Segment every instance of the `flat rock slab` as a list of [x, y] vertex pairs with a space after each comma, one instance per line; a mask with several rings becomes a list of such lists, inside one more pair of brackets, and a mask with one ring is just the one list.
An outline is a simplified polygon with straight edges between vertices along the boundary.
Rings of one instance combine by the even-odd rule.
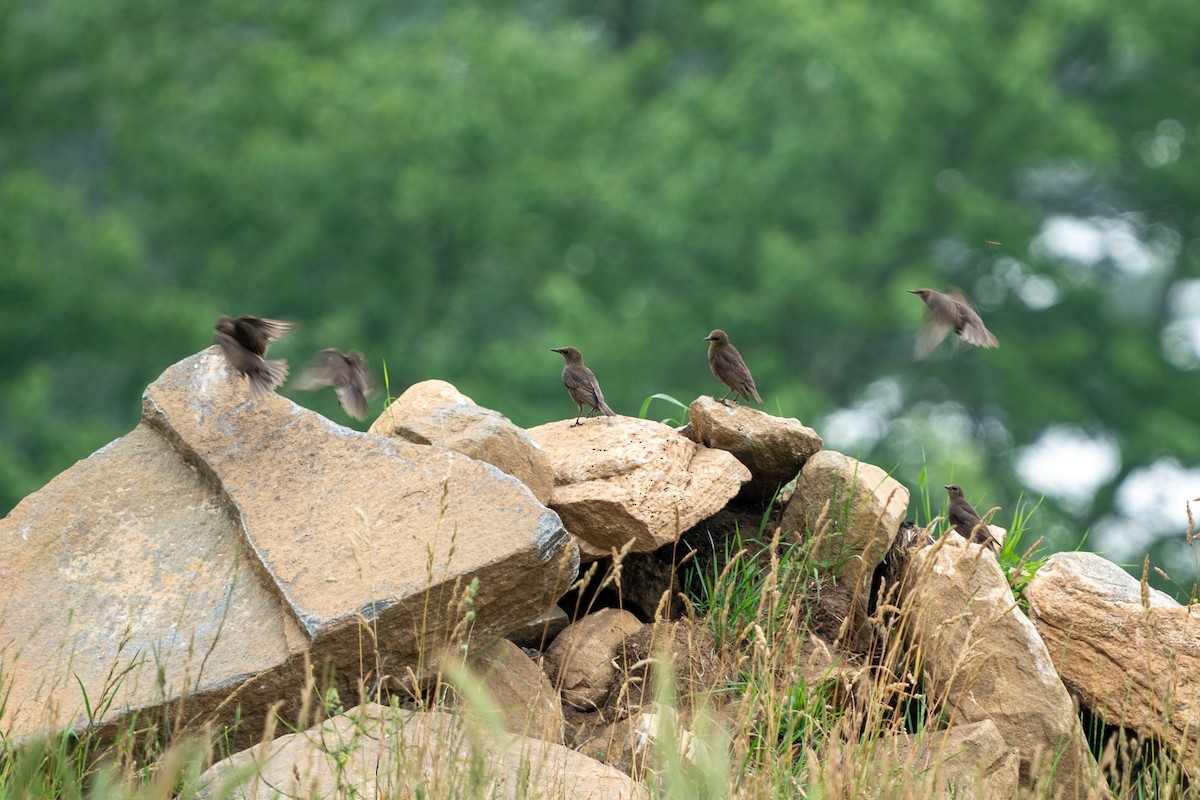
[[798, 419], [777, 417], [755, 409], [734, 404], [725, 405], [707, 396], [694, 400], [689, 407], [689, 424], [685, 431], [690, 438], [708, 447], [725, 450], [733, 454], [752, 473], [752, 480], [741, 489], [741, 496], [758, 501], [769, 500], [781, 486], [794, 479], [808, 459], [823, 448], [822, 440], [815, 430], [802, 424]]
[[1117, 565], [1089, 552], [1062, 552], [1049, 557], [1023, 592], [1030, 605], [1030, 615], [1061, 675], [1080, 694], [1082, 703], [1107, 723], [1132, 729], [1145, 736], [1161, 740], [1195, 780], [1200, 779], [1198, 737], [1200, 733], [1200, 606], [1185, 607], [1160, 591], [1149, 589], [1144, 606], [1140, 583]]
[[[82, 707], [70, 686], [78, 675], [95, 706], [113, 664], [140, 663], [121, 681], [122, 704], [113, 704], [106, 718], [116, 719], [129, 710], [178, 700], [185, 692], [237, 698], [219, 707], [227, 718], [240, 709], [244, 720], [273, 700], [297, 698], [305, 676], [296, 668], [304, 655], [335, 668], [341, 681], [360, 676], [364, 641], [376, 641], [391, 670], [435, 653], [467, 611], [462, 598], [473, 578], [479, 581], [472, 605], [475, 637], [498, 637], [544, 611], [563, 593], [577, 572], [578, 554], [557, 515], [537, 502], [524, 484], [490, 465], [446, 450], [351, 431], [276, 395], [251, 402], [244, 381], [236, 379], [215, 346], [170, 368], [144, 392], [143, 422], [136, 431], [64, 473], [0, 522], [5, 613], [0, 622], [0, 659], [39, 669], [13, 692], [3, 725], [17, 706], [34, 726], [59, 727], [77, 723]], [[29, 716], [48, 687], [58, 687], [41, 720]], [[168, 663], [162, 685], [154, 677], [157, 663]], [[62, 654], [87, 652], [68, 666]], [[41, 616], [13, 615], [18, 606]], [[189, 698], [188, 711], [205, 711]]]
[[632, 552], [647, 552], [677, 539], [685, 531], [725, 506], [751, 477], [750, 472], [729, 452], [701, 446], [668, 426], [656, 422], [626, 417], [603, 417], [572, 428], [572, 420], [556, 421], [528, 431], [548, 454], [554, 470], [555, 487], [550, 506], [561, 515], [566, 528], [586, 546], [585, 556], [607, 555], [613, 548], [619, 550], [632, 540]]
[[548, 457], [528, 434], [497, 411], [480, 406], [449, 383], [441, 380], [428, 380], [413, 385], [387, 407], [370, 428], [370, 433], [399, 438], [413, 443], [440, 446], [491, 464], [524, 482], [540, 502], [549, 503], [554, 483], [553, 472]]
[[366, 704], [312, 728], [264, 743], [225, 759], [200, 776], [200, 797], [229, 797], [241, 800], [271, 800], [278, 797], [433, 797], [544, 798], [548, 800], [632, 800], [649, 797], [645, 787], [624, 774], [559, 744], [498, 733], [447, 712], [416, 712]]
[[[909, 609], [906, 634], [920, 650], [925, 683], [931, 702], [942, 704], [952, 725], [992, 720], [1007, 745], [1018, 750], [1023, 788], [1065, 797], [1087, 797], [1107, 791], [1088, 747], [1077, 714], [1040, 636], [1015, 602], [1005, 576], [993, 556], [977, 544], [949, 548], [945, 540], [913, 553], [904, 579], [905, 599]], [[1053, 774], [1054, 786], [1033, 787], [1033, 775]]]

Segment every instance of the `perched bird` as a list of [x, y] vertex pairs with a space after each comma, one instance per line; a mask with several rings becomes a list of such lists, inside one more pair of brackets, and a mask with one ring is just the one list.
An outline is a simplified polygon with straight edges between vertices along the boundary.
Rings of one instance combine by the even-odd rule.
[[264, 357], [271, 342], [280, 339], [292, 329], [292, 323], [276, 320], [245, 316], [234, 319], [222, 314], [218, 319], [215, 329], [215, 339], [230, 364], [238, 373], [248, 377], [252, 398], [259, 399], [267, 395], [283, 383], [288, 374], [287, 360], [281, 359], [266, 361]]
[[578, 415], [571, 427], [583, 424], [580, 419], [584, 404], [590, 407], [588, 418], [598, 410], [607, 416], [615, 416], [615, 412], [607, 405], [595, 375], [584, 363], [580, 352], [576, 347], [552, 348], [552, 351], [563, 355], [565, 363], [562, 375], [563, 381], [572, 399], [578, 405]]
[[947, 517], [949, 522], [959, 534], [969, 541], [973, 541], [983, 544], [998, 553], [1000, 549], [1000, 545], [992, 535], [973, 506], [965, 499], [962, 488], [955, 484], [944, 486], [948, 493], [950, 502]]
[[753, 398], [759, 404], [764, 403], [756, 389], [754, 380], [738, 350], [730, 343], [727, 335], [723, 330], [717, 329], [712, 331], [705, 340], [710, 342], [708, 356], [710, 368], [715, 377], [731, 391], [717, 401], [726, 406], [725, 400], [731, 393], [735, 394], [735, 403], [739, 397], [749, 400]]
[[929, 309], [929, 319], [916, 347], [916, 357], [920, 359], [926, 357], [946, 336], [952, 329], [965, 343], [985, 348], [998, 348], [998, 340], [986, 327], [977, 311], [959, 288], [951, 286], [948, 293], [942, 293], [932, 289], [924, 288], [909, 291], [919, 296]]
[[298, 389], [311, 390], [333, 385], [342, 408], [351, 416], [359, 420], [365, 419], [368, 408], [366, 395], [372, 391], [373, 384], [366, 370], [362, 356], [355, 350], [345, 354], [335, 349], [329, 348], [322, 351], [309, 360], [295, 382]]

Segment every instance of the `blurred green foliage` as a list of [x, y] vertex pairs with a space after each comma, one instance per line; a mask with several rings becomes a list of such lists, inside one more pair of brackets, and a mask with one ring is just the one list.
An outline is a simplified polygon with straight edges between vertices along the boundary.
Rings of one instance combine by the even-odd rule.
[[[1200, 108], [1200, 6], [1190, 0], [1158, 0], [1123, 6], [1089, 0], [1027, 0], [999, 5], [927, 0], [895, 5], [817, 0], [333, 3], [148, 0], [0, 0], [0, 510], [136, 423], [139, 391], [168, 365], [208, 345], [216, 315], [248, 313], [294, 320], [302, 327], [271, 350], [297, 364], [321, 347], [359, 348], [396, 389], [436, 376], [525, 426], [571, 414], [552, 346], [580, 346], [617, 411], [632, 414], [656, 391], [684, 399], [719, 389], [706, 368], [704, 335], [723, 326], [750, 363], [770, 410], [815, 424], [874, 395], [886, 409], [877, 434], [849, 440], [860, 454], [913, 485], [924, 464], [934, 482], [963, 482], [978, 507], [1012, 506], [1023, 489], [1015, 458], [1050, 425], [1073, 425], [1118, 444], [1121, 466], [1090, 503], [1047, 503], [1034, 522], [1068, 548], [1114, 508], [1117, 489], [1128, 475], [1169, 454], [1187, 465], [1200, 461], [1194, 365], [1164, 355], [1164, 334], [1178, 318], [1171, 299], [1200, 265], [1198, 134]], [[973, 294], [1002, 348], [910, 360], [923, 309], [907, 289], [953, 283]], [[1119, 249], [1084, 264], [1046, 246], [1045, 223], [1054, 217], [1120, 223], [1149, 267], [1131, 268]], [[283, 393], [345, 423], [330, 394], [293, 394]]]

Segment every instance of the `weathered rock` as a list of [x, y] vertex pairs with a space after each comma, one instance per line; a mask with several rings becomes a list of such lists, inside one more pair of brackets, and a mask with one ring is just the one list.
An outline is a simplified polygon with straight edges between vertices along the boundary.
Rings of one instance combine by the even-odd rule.
[[1023, 787], [1033, 789], [1034, 776], [1052, 774], [1056, 785], [1040, 788], [1064, 797], [1086, 797], [1105, 790], [1071, 701], [1036, 630], [1015, 603], [1005, 577], [995, 559], [978, 544], [968, 544], [965, 548], [947, 547], [948, 537], [928, 548], [913, 552], [904, 583], [908, 615], [904, 623], [907, 637], [920, 648], [924, 682], [932, 701], [943, 705], [954, 725], [991, 719], [1008, 745], [1019, 751]]
[[506, 638], [520, 647], [533, 649], [540, 651], [545, 649], [569, 623], [569, 619], [566, 613], [557, 603], [547, 611], [535, 618], [524, 623], [509, 633]]
[[841, 636], [844, 618], [853, 617], [846, 643], [860, 651], [865, 645], [864, 621], [872, 575], [889, 549], [905, 517], [909, 499], [908, 490], [878, 467], [830, 450], [821, 450], [805, 463], [794, 495], [784, 512], [781, 524], [785, 531], [797, 531], [815, 544], [814, 557], [824, 563], [827, 571], [837, 575], [837, 585], [823, 597], [822, 605], [830, 610], [831, 620], [820, 627], [822, 633], [832, 638]]
[[548, 503], [554, 486], [554, 475], [547, 455], [527, 433], [498, 412], [480, 406], [449, 383], [441, 380], [428, 380], [413, 385], [387, 407], [371, 426], [370, 433], [399, 438], [413, 443], [440, 446], [491, 464], [524, 482], [541, 504]]
[[1140, 582], [1116, 565], [1090, 552], [1061, 552], [1050, 557], [1026, 587], [1024, 594], [1030, 605], [1030, 615], [1063, 679], [1080, 695], [1081, 702], [1107, 723], [1134, 730], [1145, 737], [1159, 739], [1196, 781], [1200, 777], [1200, 644], [1200, 606], [1184, 607], [1162, 592], [1150, 589], [1143, 605]]
[[502, 639], [478, 654], [473, 654], [469, 662], [472, 673], [480, 679], [482, 686], [502, 716], [505, 729], [509, 732], [562, 744], [563, 738], [563, 715], [559, 696], [540, 666], [513, 643]]
[[545, 656], [550, 674], [559, 687], [564, 701], [576, 708], [591, 709], [600, 707], [611, 693], [618, 671], [614, 660], [627, 636], [641, 629], [644, 625], [628, 612], [617, 609], [602, 609], [567, 627], [555, 640], [548, 649]]
[[794, 479], [808, 459], [823, 448], [822, 438], [813, 430], [796, 419], [776, 417], [753, 408], [737, 405], [723, 405], [710, 397], [702, 396], [692, 402], [689, 408], [689, 425], [686, 431], [690, 438], [705, 446], [728, 451], [750, 470], [753, 479], [741, 489], [740, 497], [758, 501], [769, 500], [781, 486]]
[[880, 775], [880, 784], [886, 788], [889, 775], [901, 776], [901, 785], [907, 797], [967, 797], [985, 799], [1007, 800], [1016, 796], [1019, 776], [1019, 756], [1007, 744], [994, 723], [989, 719], [974, 723], [953, 726], [943, 730], [927, 732], [921, 736], [903, 733], [883, 737], [877, 742], [874, 763]]
[[550, 506], [560, 514], [569, 532], [589, 546], [592, 554], [607, 554], [633, 540], [632, 552], [645, 552], [677, 539], [684, 531], [724, 506], [750, 478], [750, 473], [730, 453], [698, 445], [662, 423], [625, 417], [604, 417], [572, 429], [570, 419], [546, 424], [528, 431], [549, 455], [555, 477], [555, 488]]
[[[332, 667], [352, 697], [364, 640], [376, 641], [390, 668], [416, 663], [419, 649], [432, 659], [463, 615], [459, 602], [473, 577], [480, 581], [472, 604], [475, 637], [497, 637], [549, 607], [569, 585], [577, 569], [575, 550], [556, 515], [536, 502], [524, 484], [490, 465], [451, 452], [354, 432], [275, 395], [253, 402], [215, 346], [172, 367], [145, 391], [142, 424], [132, 433], [80, 463], [22, 502], [0, 525], [0, 661], [19, 664], [0, 726], [12, 737], [77, 724], [83, 712], [81, 682], [93, 707], [108, 709], [99, 722], [113, 727], [130, 713], [185, 699], [184, 720], [228, 721], [240, 712], [243, 735], [256, 736], [268, 705], [277, 700], [296, 701], [305, 680], [303, 656]], [[122, 674], [110, 706], [99, 701], [111, 674]]]
[[[276, 797], [418, 797], [485, 796], [496, 799], [534, 797], [561, 800], [625, 800], [647, 796], [645, 788], [625, 774], [557, 744], [490, 731], [468, 719], [442, 712], [416, 712], [367, 704], [309, 729], [257, 745], [218, 763], [200, 777], [202, 797], [232, 797], [241, 800], [269, 800]], [[237, 786], [227, 793], [227, 782]]]

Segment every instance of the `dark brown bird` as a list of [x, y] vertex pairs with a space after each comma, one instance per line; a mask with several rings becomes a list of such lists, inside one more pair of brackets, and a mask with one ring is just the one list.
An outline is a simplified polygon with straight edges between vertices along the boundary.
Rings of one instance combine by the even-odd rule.
[[727, 335], [723, 330], [717, 329], [712, 331], [705, 340], [710, 342], [708, 356], [710, 368], [715, 377], [723, 384], [729, 387], [729, 392], [717, 401], [726, 406], [726, 399], [731, 393], [735, 394], [735, 403], [739, 397], [749, 400], [753, 398], [758, 404], [764, 404], [756, 388], [754, 380], [738, 350], [730, 343]]
[[359, 420], [365, 419], [368, 409], [366, 395], [372, 391], [373, 384], [364, 364], [361, 354], [353, 350], [346, 354], [332, 348], [323, 350], [308, 361], [295, 383], [298, 389], [311, 390], [333, 385], [342, 408], [351, 416]]
[[988, 529], [975, 509], [965, 498], [961, 487], [955, 484], [944, 486], [949, 496], [949, 506], [947, 518], [950, 523], [959, 534], [969, 541], [973, 541], [983, 544], [998, 553], [1001, 549], [999, 544]]
[[234, 319], [222, 314], [218, 319], [215, 329], [215, 339], [230, 364], [238, 373], [247, 377], [249, 381], [252, 399], [260, 399], [273, 391], [284, 382], [288, 374], [288, 367], [286, 359], [265, 360], [264, 357], [271, 342], [280, 339], [292, 329], [292, 323], [276, 320], [245, 316]]
[[916, 357], [920, 359], [926, 357], [952, 329], [960, 339], [971, 345], [986, 348], [998, 348], [998, 340], [986, 327], [977, 311], [959, 288], [951, 286], [947, 294], [925, 288], [908, 291], [921, 297], [929, 310], [929, 319], [917, 344]]
[[571, 427], [583, 424], [580, 418], [583, 406], [590, 406], [589, 419], [597, 410], [607, 416], [615, 416], [615, 412], [607, 405], [595, 375], [584, 363], [580, 351], [574, 347], [552, 348], [552, 351], [561, 354], [566, 362], [562, 374], [563, 381], [572, 399], [578, 406], [578, 417]]

